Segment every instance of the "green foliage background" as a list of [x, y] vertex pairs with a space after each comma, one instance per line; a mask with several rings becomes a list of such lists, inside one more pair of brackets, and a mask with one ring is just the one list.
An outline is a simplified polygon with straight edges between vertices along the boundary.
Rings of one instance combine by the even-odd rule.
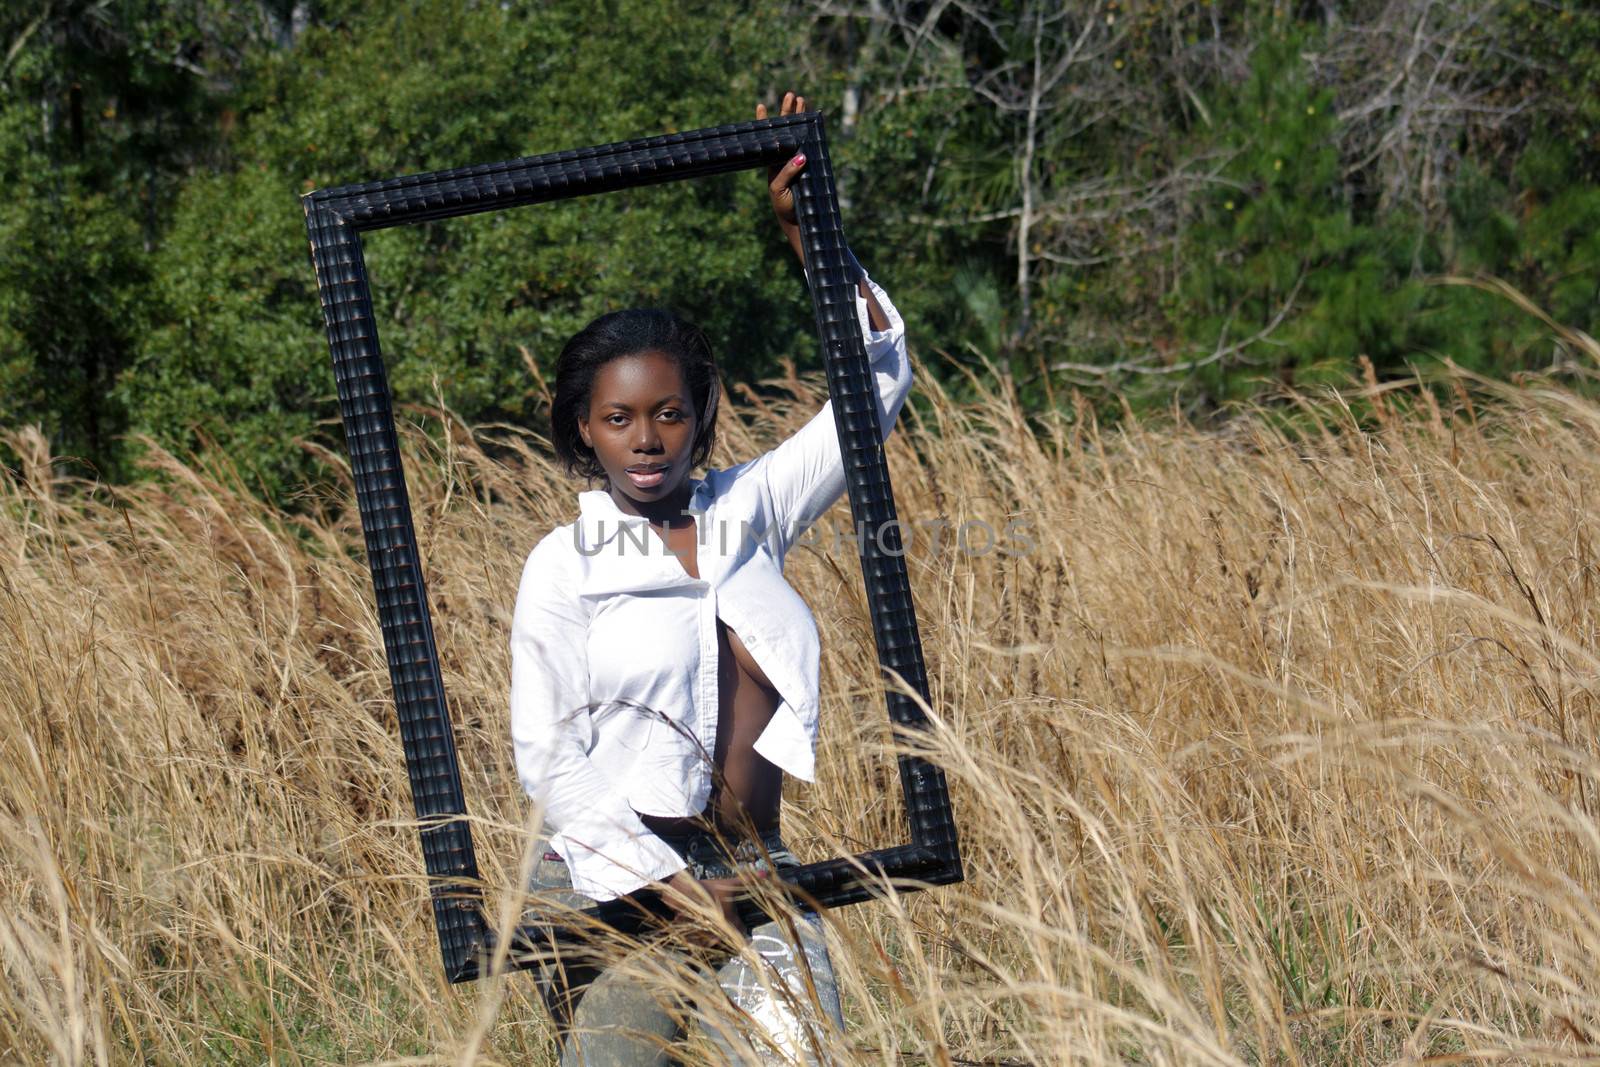
[[[1495, 375], [1548, 363], [1541, 328], [1485, 292], [1430, 283], [1443, 274], [1490, 274], [1509, 280], [1566, 325], [1596, 333], [1600, 258], [1600, 13], [1576, 1], [1451, 5], [1199, 0], [969, 4], [647, 3], [289, 0], [35, 0], [0, 12], [0, 178], [0, 425], [39, 424], [58, 455], [111, 482], [137, 477], [135, 432], [182, 451], [219, 446], [266, 492], [283, 499], [327, 474], [301, 439], [343, 450], [298, 196], [313, 188], [741, 120], [797, 85], [827, 112], [852, 246], [898, 301], [923, 355], [1003, 374], [1036, 411], [1087, 388], [1104, 408], [1179, 404], [1202, 416], [1279, 383], [1345, 381], [1364, 355], [1382, 376], [1440, 356]], [[526, 360], [547, 371], [564, 339], [598, 313], [627, 304], [673, 305], [706, 325], [730, 382], [757, 382], [789, 358], [816, 367], [802, 278], [770, 220], [760, 177], [751, 173], [372, 234], [367, 249], [393, 388], [399, 401], [443, 401], [467, 420], [542, 428], [546, 413]]]

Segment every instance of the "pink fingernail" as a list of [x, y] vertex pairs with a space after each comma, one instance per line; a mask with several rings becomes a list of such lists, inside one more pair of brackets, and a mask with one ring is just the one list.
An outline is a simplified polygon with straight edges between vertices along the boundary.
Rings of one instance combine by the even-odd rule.
[[798, 166], [804, 164], [806, 160], [806, 156], [802, 153], [796, 155], [791, 162], [794, 165]]

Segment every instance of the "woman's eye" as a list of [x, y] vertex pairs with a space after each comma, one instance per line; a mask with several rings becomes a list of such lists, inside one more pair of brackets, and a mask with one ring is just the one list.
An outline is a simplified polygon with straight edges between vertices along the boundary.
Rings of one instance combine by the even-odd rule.
[[676, 421], [681, 417], [681, 413], [674, 409], [667, 409], [661, 413], [662, 417], [666, 418], [670, 421]]
[[622, 425], [626, 420], [625, 416], [618, 415], [614, 415], [607, 418], [607, 422], [614, 426]]

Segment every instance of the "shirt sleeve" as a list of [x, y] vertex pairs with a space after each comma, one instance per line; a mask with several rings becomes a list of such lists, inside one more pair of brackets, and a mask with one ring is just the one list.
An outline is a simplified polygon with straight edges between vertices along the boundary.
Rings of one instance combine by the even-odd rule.
[[[842, 454], [830, 398], [804, 426], [757, 461], [772, 510], [778, 558], [781, 562], [796, 539], [814, 524], [845, 491], [845, 479]], [[904, 321], [882, 288], [869, 278], [863, 268], [860, 274], [884, 311], [889, 327], [881, 331], [872, 330], [867, 302], [858, 290], [855, 295], [857, 314], [873, 374], [882, 439], [890, 435], [912, 383], [912, 371], [907, 353]]]
[[574, 889], [597, 900], [614, 899], [686, 867], [682, 857], [646, 827], [625, 797], [587, 756], [593, 737], [586, 651], [587, 612], [576, 594], [560, 539], [567, 534], [564, 527], [543, 539], [531, 552], [522, 573], [511, 629], [511, 731], [516, 769], [524, 790], [543, 807], [546, 826], [560, 833], [571, 847], [566, 858]]

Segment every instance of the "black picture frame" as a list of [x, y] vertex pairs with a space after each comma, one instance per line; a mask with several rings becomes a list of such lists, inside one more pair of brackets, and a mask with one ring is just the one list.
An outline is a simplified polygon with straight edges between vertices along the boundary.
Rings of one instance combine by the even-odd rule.
[[[857, 539], [880, 664], [928, 702], [927, 680], [879, 425], [876, 392], [853, 300], [858, 274], [847, 252], [821, 115], [814, 112], [313, 191], [302, 198], [355, 488], [423, 852], [445, 972], [451, 982], [470, 981], [484, 974], [495, 943], [484, 905], [447, 707], [360, 235], [369, 231], [778, 164], [803, 151], [808, 161], [796, 184], [797, 213], [854, 523], [881, 535]], [[913, 753], [898, 757], [910, 842], [786, 870], [783, 878], [820, 905], [839, 906], [876, 896], [891, 879], [898, 892], [962, 879], [957, 832], [943, 771]], [[542, 947], [584, 936], [577, 927], [536, 924], [518, 928], [506, 964], [512, 970], [539, 962]], [[886, 700], [893, 729], [925, 730], [928, 721], [912, 696], [891, 686]], [[588, 916], [628, 930], [645, 919], [638, 906], [626, 898], [590, 908]]]

